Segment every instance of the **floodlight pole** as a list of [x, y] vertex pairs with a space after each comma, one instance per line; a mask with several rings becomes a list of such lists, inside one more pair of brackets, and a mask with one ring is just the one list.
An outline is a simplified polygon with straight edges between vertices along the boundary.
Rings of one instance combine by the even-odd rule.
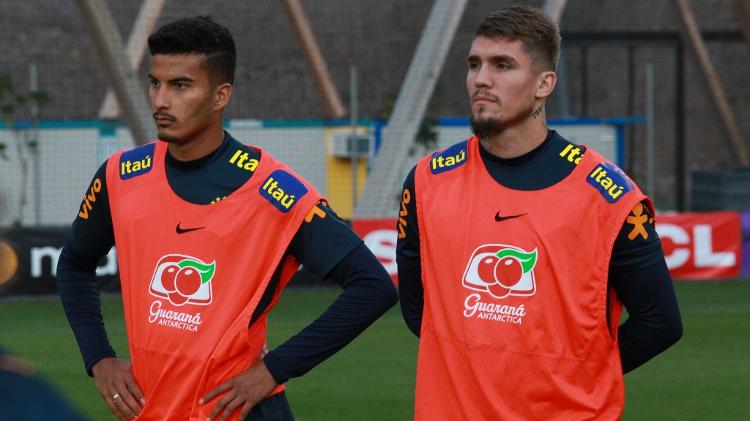
[[648, 62], [645, 66], [645, 97], [646, 119], [646, 134], [645, 138], [646, 152], [646, 191], [649, 196], [654, 198], [656, 194], [655, 179], [655, 136], [654, 77], [654, 67], [652, 63]]
[[549, 16], [552, 21], [559, 26], [562, 14], [566, 6], [567, 0], [545, 0], [543, 9], [545, 13]]
[[151, 117], [150, 106], [145, 95], [144, 88], [130, 67], [125, 52], [124, 45], [117, 26], [114, 21], [104, 0], [77, 0], [80, 11], [100, 55], [129, 129], [133, 140], [136, 145], [142, 145], [155, 138], [155, 127]]
[[[148, 36], [153, 32], [166, 0], [144, 0], [141, 7], [128, 39], [126, 49], [128, 55], [129, 63], [133, 72], [137, 72], [141, 64], [144, 53], [146, 49]], [[119, 117], [120, 113], [120, 109], [113, 92], [110, 88], [105, 95], [105, 99], [99, 111], [99, 118], [104, 119], [115, 119]]]
[[333, 82], [327, 66], [303, 8], [299, 0], [284, 0], [283, 4], [297, 36], [302, 50], [306, 58], [314, 77], [315, 83], [322, 98], [327, 112], [327, 116], [331, 118], [340, 118], [345, 117], [346, 113], [339, 95]]
[[403, 175], [400, 171], [407, 164], [409, 148], [413, 143], [433, 91], [468, 0], [435, 0], [403, 82], [394, 107], [389, 117], [387, 125], [382, 132], [381, 145], [367, 180], [364, 191], [356, 207], [355, 214], [356, 218], [377, 217], [391, 217], [397, 212]]
[[740, 24], [746, 42], [750, 47], [750, 0], [733, 0], [735, 15]]
[[708, 50], [703, 40], [688, 0], [675, 0], [685, 31], [685, 36], [693, 48], [708, 84], [709, 89], [726, 131], [734, 149], [734, 154], [740, 165], [744, 167], [750, 167], [750, 151], [744, 141], [738, 126], [731, 106], [728, 100], [718, 75], [709, 55]]

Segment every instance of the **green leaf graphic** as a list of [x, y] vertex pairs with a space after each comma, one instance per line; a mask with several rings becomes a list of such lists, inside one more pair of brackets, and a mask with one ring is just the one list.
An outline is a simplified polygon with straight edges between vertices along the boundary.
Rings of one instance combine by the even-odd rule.
[[186, 259], [179, 262], [178, 265], [180, 268], [189, 267], [196, 269], [199, 273], [201, 277], [201, 283], [205, 283], [209, 282], [212, 278], [214, 274], [215, 268], [215, 261], [210, 264], [204, 264], [196, 260]]
[[500, 259], [507, 257], [511, 257], [515, 258], [520, 262], [522, 267], [523, 273], [527, 273], [534, 268], [537, 258], [537, 250], [531, 251], [533, 252], [526, 253], [512, 249], [502, 249], [495, 255]]

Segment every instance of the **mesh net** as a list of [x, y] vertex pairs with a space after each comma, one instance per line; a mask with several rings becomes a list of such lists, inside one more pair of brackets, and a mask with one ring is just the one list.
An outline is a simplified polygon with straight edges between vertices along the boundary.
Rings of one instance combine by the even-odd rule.
[[[133, 146], [126, 126], [98, 119], [110, 82], [79, 9], [79, 2], [51, 0], [27, 0], [23, 2], [2, 2], [0, 17], [0, 99], [4, 120], [0, 129], [0, 225], [68, 225], [73, 218], [87, 184], [102, 161], [114, 151]], [[571, 1], [563, 16], [563, 64], [556, 92], [547, 104], [547, 117], [575, 116], [596, 117], [644, 114], [643, 63], [654, 65], [655, 85], [657, 183], [655, 195], [657, 202], [673, 204], [675, 177], [676, 98], [683, 94], [692, 116], [685, 124], [688, 149], [688, 167], [722, 167], [734, 162], [698, 67], [675, 48], [675, 41], [605, 37], [612, 43], [565, 36], [567, 32], [653, 32], [653, 27], [670, 34], [679, 34], [679, 20], [671, 9], [652, 11], [647, 1], [632, 9], [623, 2]], [[354, 196], [360, 194], [369, 163], [367, 157], [352, 161], [346, 152], [347, 121], [331, 121], [282, 1], [165, 1], [156, 22], [159, 26], [182, 16], [209, 15], [232, 31], [239, 51], [233, 99], [225, 114], [228, 129], [241, 141], [262, 146], [292, 166], [325, 194], [342, 217], [352, 217]], [[348, 113], [350, 103], [350, 69], [356, 65], [359, 131], [369, 136], [372, 145], [378, 143], [379, 124], [386, 120], [399, 93], [419, 39], [435, 1], [386, 2], [374, 0], [317, 0], [301, 2], [328, 68], [334, 86]], [[489, 0], [469, 0], [426, 111], [426, 118], [466, 117], [465, 58], [477, 23], [493, 9], [518, 2]], [[709, 41], [708, 45], [723, 80], [747, 81], [748, 51], [739, 36], [728, 41]], [[625, 168], [641, 185], [644, 177], [644, 125], [626, 127]], [[158, 4], [154, 1], [110, 1], [106, 2], [124, 43], [128, 41], [143, 4]], [[405, 174], [421, 154], [440, 145], [455, 143], [454, 134], [469, 132], [437, 124], [420, 131], [426, 146], [409, 149], [413, 154], [399, 171]], [[695, 5], [697, 14], [706, 18], [704, 28], [740, 31], [728, 7], [714, 13], [713, 6]], [[738, 82], [727, 92], [738, 116], [747, 113], [750, 84]], [[681, 59], [685, 66], [685, 93], [677, 93], [676, 74]], [[146, 91], [147, 52], [135, 73]], [[740, 129], [746, 134], [750, 120], [739, 120]], [[157, 13], [157, 8], [146, 9], [144, 13]], [[540, 7], [543, 1], [526, 2]], [[384, 196], [398, 198], [398, 191]]]

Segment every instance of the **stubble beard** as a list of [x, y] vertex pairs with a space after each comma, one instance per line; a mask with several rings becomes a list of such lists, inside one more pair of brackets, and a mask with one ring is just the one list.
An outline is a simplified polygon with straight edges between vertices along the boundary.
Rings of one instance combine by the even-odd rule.
[[490, 139], [498, 137], [506, 130], [516, 126], [527, 119], [532, 118], [534, 113], [533, 104], [530, 104], [520, 110], [515, 114], [504, 119], [493, 117], [478, 118], [473, 112], [470, 118], [471, 130], [479, 139]]
[[178, 138], [175, 137], [168, 134], [162, 133], [164, 132], [160, 133], [157, 130], [157, 135], [159, 139], [160, 140], [169, 143], [174, 143], [179, 144]]
[[472, 115], [470, 121], [472, 132], [481, 139], [487, 139], [501, 135], [505, 128], [501, 121], [495, 118], [489, 118], [479, 119]]

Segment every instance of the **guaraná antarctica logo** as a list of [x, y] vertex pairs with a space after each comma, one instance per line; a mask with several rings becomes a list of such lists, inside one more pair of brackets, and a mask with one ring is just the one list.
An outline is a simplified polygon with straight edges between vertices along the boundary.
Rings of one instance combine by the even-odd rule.
[[215, 273], [215, 262], [207, 263], [194, 257], [175, 254], [170, 254], [162, 257], [157, 264], [150, 285], [150, 293], [156, 297], [168, 299], [174, 306], [181, 306], [186, 304], [207, 305], [212, 302], [212, 288], [211, 281]]
[[[463, 276], [462, 283], [465, 288], [486, 293], [496, 299], [503, 299], [510, 296], [533, 296], [536, 290], [534, 271], [538, 256], [537, 248], [529, 252], [514, 246], [499, 244], [489, 244], [480, 246], [476, 249], [469, 260]], [[517, 306], [500, 304], [495, 302], [483, 302], [481, 294], [473, 293], [466, 297], [464, 305], [464, 316], [498, 321], [508, 323], [521, 324], [526, 312], [524, 303]]]
[[[208, 306], [212, 301], [212, 286], [211, 281], [214, 276], [216, 267], [215, 262], [206, 263], [199, 259], [194, 257], [176, 254], [170, 254], [162, 257], [158, 262], [150, 283], [149, 292], [156, 297], [166, 299], [172, 304], [179, 307], [188, 304]], [[161, 325], [166, 327], [196, 332], [202, 321], [200, 312], [194, 313], [177, 311], [164, 308], [162, 300], [154, 300], [149, 309], [149, 323]]]

